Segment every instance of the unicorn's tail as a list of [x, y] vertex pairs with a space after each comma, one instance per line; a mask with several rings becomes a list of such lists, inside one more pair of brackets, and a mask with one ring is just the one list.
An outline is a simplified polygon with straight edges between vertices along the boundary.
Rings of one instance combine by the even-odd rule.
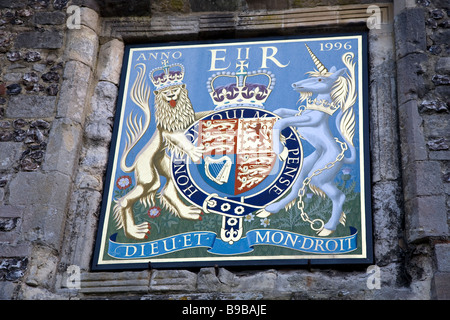
[[336, 125], [341, 135], [344, 139], [347, 144], [349, 150], [351, 155], [342, 159], [343, 163], [349, 164], [354, 162], [356, 158], [356, 150], [353, 143], [353, 139], [355, 131], [355, 117], [354, 113], [353, 108], [350, 108], [345, 111], [340, 110], [340, 111], [336, 118]]
[[344, 163], [353, 163], [356, 158], [356, 151], [353, 142], [353, 138], [355, 133], [356, 121], [355, 113], [353, 107], [357, 98], [355, 80], [355, 64], [353, 61], [354, 56], [352, 52], [347, 52], [341, 57], [348, 70], [348, 76], [345, 78], [347, 86], [346, 90], [345, 99], [343, 99], [340, 112], [337, 117], [336, 121], [336, 125], [340, 133], [345, 140], [351, 153], [351, 157], [342, 159]]
[[348, 157], [344, 157], [342, 161], [342, 162], [346, 164], [350, 164], [354, 162], [356, 159], [356, 151], [355, 147], [351, 144], [349, 145], [348, 146], [349, 150], [351, 154], [351, 156], [347, 158]]

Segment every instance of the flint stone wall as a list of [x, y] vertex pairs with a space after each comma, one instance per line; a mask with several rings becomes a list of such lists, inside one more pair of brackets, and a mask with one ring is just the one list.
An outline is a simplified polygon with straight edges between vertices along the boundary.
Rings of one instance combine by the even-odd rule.
[[[360, 267], [250, 269], [203, 268], [196, 270], [153, 270], [118, 272], [90, 272], [90, 262], [93, 250], [117, 98], [124, 43], [242, 37], [305, 34], [314, 31], [334, 32], [365, 29], [369, 1], [208, 1], [183, 0], [137, 1], [52, 0], [34, 1], [28, 0], [0, 1], [0, 299], [85, 299], [98, 298], [175, 299], [450, 299], [449, 240], [450, 175], [449, 158], [449, 27], [450, 9], [446, 1], [419, 0], [377, 4], [383, 12], [380, 28], [369, 30], [370, 142], [375, 263], [379, 267], [381, 283], [379, 290], [366, 285], [371, 273]], [[70, 15], [66, 10], [71, 4], [81, 7], [81, 27], [68, 30], [65, 24]], [[81, 281], [79, 289], [68, 288], [68, 266], [80, 267]], [[344, 19], [345, 11], [359, 12], [349, 20]], [[304, 17], [313, 14], [316, 18], [312, 22]]]

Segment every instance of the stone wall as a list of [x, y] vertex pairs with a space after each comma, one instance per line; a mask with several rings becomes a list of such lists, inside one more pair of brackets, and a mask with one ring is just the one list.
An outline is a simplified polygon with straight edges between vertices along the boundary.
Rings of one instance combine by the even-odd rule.
[[[253, 269], [202, 268], [198, 270], [148, 270], [136, 272], [89, 272], [90, 268], [117, 97], [124, 43], [204, 39], [303, 34], [313, 31], [336, 32], [366, 29], [367, 6], [376, 1], [283, 1], [239, 0], [231, 1], [161, 0], [157, 1], [67, 0], [0, 0], [0, 299], [57, 299], [126, 298], [149, 299], [421, 299], [450, 298], [450, 249], [448, 221], [450, 175], [449, 138], [449, 8], [446, 1], [396, 1], [394, 5], [377, 2], [383, 13], [380, 28], [369, 29], [370, 101], [370, 130], [375, 263], [379, 268], [381, 284], [379, 290], [366, 285], [369, 275], [364, 268], [353, 267]], [[81, 25], [76, 29], [67, 29], [66, 22], [72, 13], [66, 9], [72, 4], [80, 7]], [[78, 266], [81, 271], [80, 289], [67, 287], [68, 266]], [[357, 13], [350, 19], [345, 18], [346, 9]], [[305, 18], [306, 13], [318, 15], [312, 22]]]
[[[34, 267], [30, 263], [32, 256], [41, 252], [46, 256], [59, 247], [62, 234], [61, 229], [65, 218], [63, 213], [66, 205], [61, 199], [66, 198], [71, 179], [69, 175], [56, 172], [49, 163], [53, 147], [61, 143], [57, 134], [57, 103], [63, 81], [64, 59], [65, 22], [66, 16], [64, 9], [67, 1], [0, 1], [1, 18], [0, 43], [1, 74], [0, 89], [0, 248], [0, 259], [1, 297], [12, 298], [14, 290], [24, 277]], [[53, 192], [55, 183], [61, 187], [59, 194]], [[51, 270], [52, 264], [47, 267]]]
[[448, 240], [450, 180], [449, 168], [450, 152], [449, 148], [450, 138], [450, 116], [449, 112], [450, 102], [450, 28], [450, 4], [446, 1], [437, 1], [419, 0], [416, 7], [409, 7], [399, 13], [396, 17], [395, 25], [396, 29], [397, 89], [399, 108], [399, 120], [402, 156], [403, 188], [405, 211], [405, 232], [413, 257], [416, 252], [426, 250], [432, 253], [435, 273], [431, 282], [433, 298], [445, 297], [450, 299], [450, 275], [448, 266], [450, 247]]

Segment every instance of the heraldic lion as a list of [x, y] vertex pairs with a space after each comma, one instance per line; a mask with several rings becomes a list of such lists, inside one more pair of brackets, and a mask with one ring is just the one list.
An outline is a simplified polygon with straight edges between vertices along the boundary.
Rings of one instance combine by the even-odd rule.
[[160, 89], [154, 91], [154, 101], [156, 129], [152, 137], [135, 158], [134, 162], [130, 167], [126, 163], [126, 158], [130, 151], [143, 136], [150, 124], [150, 113], [149, 100], [151, 91], [145, 84], [144, 78], [146, 73], [144, 64], [138, 64], [139, 70], [130, 94], [133, 101], [145, 113], [145, 122], [142, 126], [142, 118], [138, 120], [131, 112], [127, 120], [128, 138], [120, 163], [121, 169], [125, 172], [134, 172], [136, 182], [134, 188], [121, 198], [117, 199], [113, 211], [113, 217], [117, 224], [118, 229], [123, 228], [125, 235], [130, 238], [137, 239], [144, 239], [150, 231], [150, 224], [146, 222], [136, 225], [133, 212], [133, 206], [138, 199], [142, 204], [154, 205], [157, 192], [161, 186], [160, 176], [166, 177], [166, 184], [158, 196], [164, 208], [181, 218], [193, 220], [201, 220], [201, 210], [194, 206], [186, 205], [180, 197], [176, 189], [171, 173], [171, 160], [166, 151], [182, 154], [186, 153], [192, 161], [197, 162], [201, 159], [203, 149], [195, 146], [184, 136], [184, 131], [198, 119], [210, 112], [195, 113], [188, 96], [188, 92], [184, 84], [179, 81], [172, 82]]

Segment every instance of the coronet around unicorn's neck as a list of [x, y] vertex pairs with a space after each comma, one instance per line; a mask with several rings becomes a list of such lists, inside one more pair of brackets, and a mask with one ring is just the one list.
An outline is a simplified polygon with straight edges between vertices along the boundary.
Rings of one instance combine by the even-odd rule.
[[315, 99], [307, 98], [305, 99], [306, 103], [305, 110], [316, 110], [321, 111], [330, 115], [333, 115], [335, 111], [340, 107], [334, 103], [331, 98], [329, 94], [319, 94]]

